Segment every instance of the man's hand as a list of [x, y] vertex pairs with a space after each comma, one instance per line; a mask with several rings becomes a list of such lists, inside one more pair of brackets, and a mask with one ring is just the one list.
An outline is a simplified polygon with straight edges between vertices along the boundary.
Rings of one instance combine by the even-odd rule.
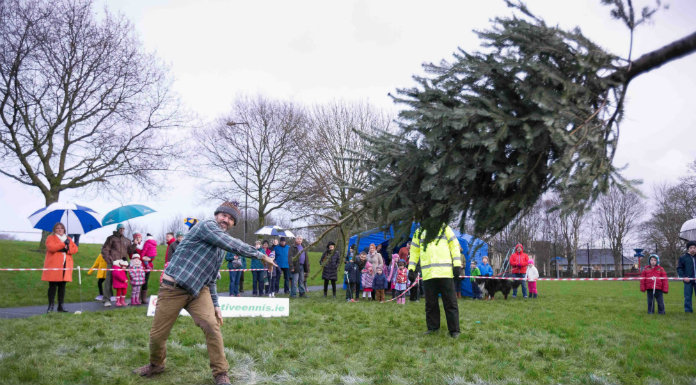
[[221, 327], [224, 321], [223, 320], [221, 309], [220, 307], [215, 307], [215, 316], [218, 323]]
[[275, 263], [273, 259], [272, 259], [268, 256], [264, 256], [262, 260], [262, 261], [268, 265], [271, 265], [275, 267], [278, 267], [276, 263]]
[[687, 283], [691, 282], [690, 281], [690, 278], [684, 278], [684, 282]]

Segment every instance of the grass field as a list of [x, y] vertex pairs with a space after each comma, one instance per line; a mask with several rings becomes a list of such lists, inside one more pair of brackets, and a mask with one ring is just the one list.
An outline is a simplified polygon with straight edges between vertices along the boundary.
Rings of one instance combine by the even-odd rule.
[[[47, 304], [47, 292], [48, 284], [41, 280], [41, 271], [12, 272], [0, 271], [0, 301], [0, 307], [9, 307]], [[0, 268], [39, 268], [43, 267], [45, 252], [38, 252], [38, 242], [27, 242], [0, 240]], [[87, 276], [86, 271], [82, 271], [82, 286], [78, 285], [78, 274], [75, 270], [73, 274], [73, 282], [67, 284], [66, 291], [66, 303], [92, 300], [98, 293], [96, 273]], [[90, 268], [101, 249], [101, 245], [95, 244], [81, 244], [78, 252], [74, 257], [75, 266]], [[308, 285], [319, 285], [324, 283], [318, 272], [320, 253], [310, 252], [310, 276], [308, 280]], [[158, 248], [158, 256], [155, 260], [155, 269], [162, 269], [164, 264], [165, 247], [161, 245]], [[222, 292], [228, 290], [229, 284], [229, 275], [223, 272], [218, 283], [218, 290]], [[251, 291], [252, 283], [251, 272], [245, 272], [245, 290]], [[149, 281], [155, 282], [159, 280], [159, 272], [154, 272]], [[150, 285], [154, 291], [150, 294], [156, 294], [158, 284]], [[227, 268], [226, 261], [222, 267]], [[338, 274], [342, 275], [342, 267]], [[247, 267], [251, 264], [247, 260]]]
[[[423, 302], [405, 304], [351, 303], [323, 298], [318, 295], [291, 301], [290, 317], [270, 319], [253, 318], [227, 319], [222, 327], [233, 379], [240, 384], [525, 384], [696, 384], [695, 316], [683, 314], [681, 284], [672, 281], [672, 292], [666, 296], [667, 316], [646, 315], [645, 295], [638, 291], [637, 282], [540, 282], [540, 299], [482, 302], [461, 299], [459, 303], [462, 334], [458, 340], [449, 339], [445, 330], [433, 336], [422, 336], [425, 326]], [[1, 320], [0, 329], [0, 384], [211, 384], [203, 335], [190, 318], [180, 317], [169, 339], [168, 371], [153, 379], [142, 379], [130, 374], [130, 370], [146, 362], [148, 334], [153, 318], [146, 317], [144, 307], [78, 315], [53, 313], [24, 319]], [[2, 290], [13, 290], [4, 281]]]

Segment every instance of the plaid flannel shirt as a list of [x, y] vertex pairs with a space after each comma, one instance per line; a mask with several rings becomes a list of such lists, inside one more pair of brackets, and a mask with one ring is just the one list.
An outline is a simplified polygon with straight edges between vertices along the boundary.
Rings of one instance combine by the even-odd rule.
[[194, 296], [198, 295], [203, 286], [208, 286], [214, 305], [219, 307], [216, 284], [216, 280], [219, 269], [224, 259], [224, 250], [232, 252], [248, 258], [262, 259], [266, 255], [259, 252], [251, 246], [231, 236], [221, 229], [214, 220], [204, 220], [193, 227], [176, 249], [169, 263], [164, 272], [171, 277], [182, 287]]

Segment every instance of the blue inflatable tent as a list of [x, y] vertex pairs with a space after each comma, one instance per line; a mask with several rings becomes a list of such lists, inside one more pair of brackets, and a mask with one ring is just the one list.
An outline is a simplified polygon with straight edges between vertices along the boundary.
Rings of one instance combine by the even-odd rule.
[[[391, 225], [389, 229], [383, 228], [376, 228], [354, 235], [349, 238], [348, 251], [353, 245], [357, 245], [357, 249], [358, 253], [369, 248], [370, 244], [382, 244], [384, 248], [388, 247], [389, 243], [394, 237], [394, 230]], [[467, 234], [461, 234], [455, 230], [456, 235], [462, 248], [462, 254], [466, 258], [465, 269], [465, 275], [470, 275], [471, 271], [471, 259], [476, 260], [477, 264], [481, 264], [482, 258], [488, 255], [488, 245], [483, 241]], [[470, 279], [462, 279], [462, 286], [460, 289], [463, 296], [473, 296]], [[419, 226], [414, 222], [411, 227], [409, 238], [412, 238], [415, 231]], [[391, 255], [399, 252], [397, 251], [406, 244], [402, 244], [389, 251]]]

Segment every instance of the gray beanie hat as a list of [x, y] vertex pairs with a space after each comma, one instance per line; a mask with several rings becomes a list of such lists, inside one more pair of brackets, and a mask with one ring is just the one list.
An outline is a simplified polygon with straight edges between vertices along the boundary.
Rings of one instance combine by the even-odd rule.
[[213, 214], [216, 215], [219, 213], [226, 213], [233, 217], [235, 227], [239, 221], [240, 213], [237, 201], [228, 202], [230, 201], [222, 203]]

